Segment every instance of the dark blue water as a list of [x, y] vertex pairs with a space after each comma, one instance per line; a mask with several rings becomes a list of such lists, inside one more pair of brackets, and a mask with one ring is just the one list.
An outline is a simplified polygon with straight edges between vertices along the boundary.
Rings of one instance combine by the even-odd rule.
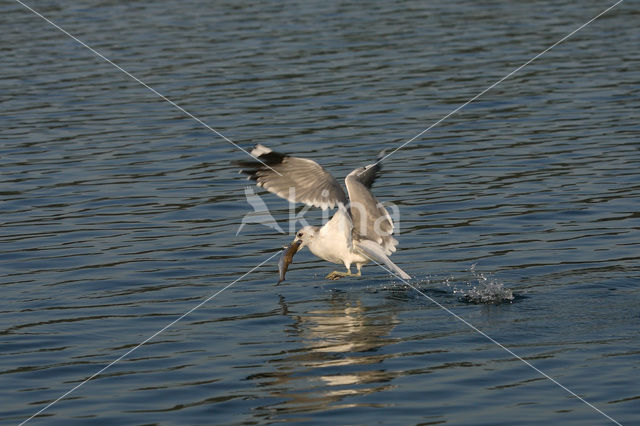
[[[625, 2], [387, 159], [384, 172], [373, 188], [378, 199], [397, 205], [399, 250], [392, 259], [415, 278], [407, 286], [374, 265], [365, 266], [363, 277], [331, 282], [323, 277], [335, 267], [306, 253], [297, 255], [284, 283], [278, 287], [275, 257], [32, 419], [28, 424], [242, 424], [299, 422], [318, 424], [607, 424], [609, 419], [452, 315], [459, 316], [621, 424], [640, 423], [640, 171], [640, 59], [637, 3]], [[245, 196], [246, 182], [232, 163], [248, 156], [12, 0], [0, 4], [1, 40], [0, 113], [0, 423], [20, 423], [277, 252], [293, 237], [252, 222], [236, 234], [244, 216], [253, 211]], [[417, 2], [49, 2], [33, 0], [29, 5], [241, 146], [260, 144], [317, 160], [339, 178], [374, 159], [381, 149], [394, 149], [612, 4], [605, 2]], [[256, 189], [281, 227], [289, 233], [289, 209], [286, 201]], [[310, 212], [306, 219], [318, 225], [321, 214]]]

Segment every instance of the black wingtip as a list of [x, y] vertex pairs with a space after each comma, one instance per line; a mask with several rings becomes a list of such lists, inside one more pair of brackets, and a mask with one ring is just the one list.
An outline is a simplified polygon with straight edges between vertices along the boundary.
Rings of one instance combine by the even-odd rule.
[[272, 151], [270, 152], [264, 153], [257, 157], [261, 161], [265, 164], [270, 166], [274, 166], [279, 164], [283, 162], [287, 155], [279, 152]]
[[[267, 152], [263, 152], [256, 156], [254, 160], [240, 160], [232, 162], [234, 165], [240, 168], [239, 172], [248, 176], [248, 178], [257, 181], [258, 179], [258, 172], [263, 171], [269, 167], [274, 167], [282, 163], [287, 156], [286, 154], [281, 153], [270, 150]], [[259, 145], [256, 145], [252, 150], [246, 152], [251, 152], [252, 156], [257, 149]]]

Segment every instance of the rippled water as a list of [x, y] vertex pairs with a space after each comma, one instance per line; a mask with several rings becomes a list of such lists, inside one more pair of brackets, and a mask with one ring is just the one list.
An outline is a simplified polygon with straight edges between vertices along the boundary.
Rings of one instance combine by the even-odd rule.
[[[366, 423], [424, 424], [607, 423], [608, 419], [451, 315], [458, 315], [619, 422], [629, 425], [640, 422], [640, 300], [639, 279], [640, 202], [640, 60], [637, 5], [627, 1], [390, 157], [374, 191], [379, 198], [399, 206], [399, 250], [392, 259], [415, 278], [411, 282], [423, 295], [369, 264], [361, 277], [331, 283], [323, 278], [334, 267], [307, 254], [298, 254], [285, 282], [278, 287], [275, 257], [33, 419], [31, 424], [115, 423], [119, 424]], [[292, 237], [250, 222], [236, 235], [243, 216], [252, 211], [245, 198], [245, 182], [231, 163], [247, 156], [12, 0], [0, 5], [2, 28], [0, 188], [0, 285], [0, 422], [18, 424], [274, 254]], [[289, 2], [32, 2], [28, 4], [246, 149], [256, 142], [315, 159], [340, 177], [375, 158], [382, 148], [393, 149], [609, 6], [603, 1], [567, 2]], [[258, 190], [279, 224], [288, 232], [288, 203]]]

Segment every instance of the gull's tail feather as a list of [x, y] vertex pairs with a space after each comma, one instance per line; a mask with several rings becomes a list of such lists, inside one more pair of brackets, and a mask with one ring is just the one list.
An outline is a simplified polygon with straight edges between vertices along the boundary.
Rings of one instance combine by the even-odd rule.
[[355, 247], [362, 252], [365, 256], [378, 263], [383, 264], [389, 269], [403, 279], [407, 280], [412, 278], [409, 275], [391, 261], [381, 246], [375, 242], [370, 240], [362, 240], [355, 243]]

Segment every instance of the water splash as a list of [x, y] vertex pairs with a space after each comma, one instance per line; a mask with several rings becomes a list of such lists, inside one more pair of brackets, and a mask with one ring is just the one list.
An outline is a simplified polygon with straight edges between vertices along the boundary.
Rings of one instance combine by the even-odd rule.
[[[502, 282], [490, 276], [488, 277], [483, 273], [476, 271], [476, 264], [472, 264], [469, 270], [473, 276], [472, 280], [465, 283], [464, 288], [460, 288], [454, 285], [453, 288], [453, 293], [458, 296], [459, 300], [464, 302], [478, 304], [489, 304], [512, 303], [515, 297], [511, 289], [505, 288]], [[449, 280], [446, 281], [450, 287]]]

